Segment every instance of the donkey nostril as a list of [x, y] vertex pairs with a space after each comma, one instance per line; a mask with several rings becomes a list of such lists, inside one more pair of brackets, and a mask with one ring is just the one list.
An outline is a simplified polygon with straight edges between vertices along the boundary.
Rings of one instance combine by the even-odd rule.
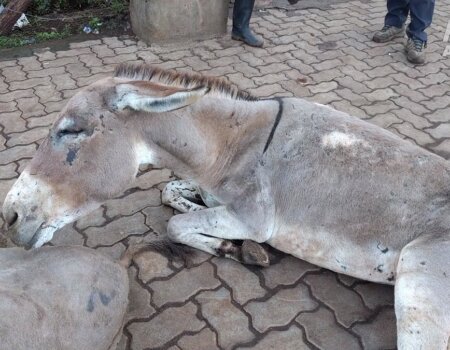
[[18, 216], [17, 212], [13, 211], [5, 213], [4, 213], [6, 224], [7, 222], [8, 227], [10, 227], [14, 225], [17, 221], [18, 220]]

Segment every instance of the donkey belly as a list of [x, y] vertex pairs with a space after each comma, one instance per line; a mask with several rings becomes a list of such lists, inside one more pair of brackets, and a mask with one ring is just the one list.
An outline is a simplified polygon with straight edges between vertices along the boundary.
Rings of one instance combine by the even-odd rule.
[[356, 241], [351, 240], [349, 237], [336, 239], [337, 235], [331, 230], [322, 229], [318, 230], [313, 230], [300, 226], [289, 226], [279, 228], [266, 243], [279, 250], [311, 263], [337, 272], [377, 283], [394, 284], [395, 280], [395, 274], [398, 257], [400, 253], [400, 249], [390, 249], [383, 245], [375, 239], [368, 239], [366, 243], [361, 244]]

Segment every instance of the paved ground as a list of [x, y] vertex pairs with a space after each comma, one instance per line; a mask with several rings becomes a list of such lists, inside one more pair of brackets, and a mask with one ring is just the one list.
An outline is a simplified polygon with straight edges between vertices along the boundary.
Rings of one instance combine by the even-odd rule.
[[[145, 61], [162, 67], [196, 71], [215, 76], [223, 76], [258, 96], [295, 95], [326, 104], [368, 120], [445, 157], [450, 158], [450, 60], [443, 57], [444, 47], [443, 38], [450, 11], [450, 0], [439, 1], [430, 35], [428, 65], [414, 68], [404, 60], [402, 40], [387, 44], [375, 44], [369, 40], [372, 32], [381, 26], [385, 10], [385, 0], [340, 2], [325, 10], [309, 9], [286, 12], [276, 8], [260, 13], [254, 18], [253, 26], [266, 40], [265, 49], [253, 49], [232, 41], [228, 37], [195, 43], [148, 47], [132, 38], [106, 38], [73, 44], [66, 51], [36, 50], [33, 56], [0, 62], [0, 202], [33, 153], [67, 99], [79, 89], [111, 72], [117, 62]], [[267, 269], [249, 268], [233, 262], [197, 253], [193, 267], [186, 269], [156, 253], [146, 253], [136, 260], [129, 271], [131, 282], [130, 309], [119, 349], [147, 349], [196, 350], [248, 348], [257, 349], [395, 349], [395, 325], [393, 309], [393, 289], [348, 278], [283, 255], [276, 256], [274, 265]], [[140, 174], [134, 187], [117, 199], [111, 200], [91, 215], [62, 230], [51, 243], [56, 244], [83, 244], [117, 257], [133, 242], [164, 233], [167, 221], [174, 212], [160, 204], [160, 189], [172, 178], [169, 170], [154, 170]]]

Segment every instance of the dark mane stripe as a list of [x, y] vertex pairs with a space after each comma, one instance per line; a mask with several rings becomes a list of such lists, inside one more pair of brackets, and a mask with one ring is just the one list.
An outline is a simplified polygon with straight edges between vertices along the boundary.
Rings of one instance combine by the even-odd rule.
[[215, 93], [224, 97], [233, 99], [251, 101], [255, 101], [258, 99], [249, 93], [239, 89], [234, 85], [221, 78], [203, 76], [198, 74], [192, 73], [179, 72], [172, 70], [166, 70], [145, 64], [130, 64], [124, 63], [116, 67], [114, 76], [120, 78], [126, 78], [134, 80], [142, 80], [149, 81], [175, 87], [191, 88], [204, 87], [209, 88], [211, 94]]

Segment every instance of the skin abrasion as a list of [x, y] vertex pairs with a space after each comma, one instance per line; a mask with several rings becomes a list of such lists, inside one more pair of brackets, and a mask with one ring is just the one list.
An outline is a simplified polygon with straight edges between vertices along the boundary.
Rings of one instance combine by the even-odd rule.
[[[373, 282], [395, 285], [398, 346], [400, 350], [428, 349], [447, 350], [450, 333], [450, 277], [450, 164], [442, 158], [410, 143], [381, 128], [328, 107], [296, 98], [259, 100], [219, 79], [158, 69], [147, 65], [125, 65], [118, 66], [115, 76], [97, 82], [83, 89], [71, 98], [34, 157], [5, 200], [3, 212], [12, 239], [20, 245], [37, 247], [45, 243], [58, 228], [93, 209], [131, 186], [142, 163], [149, 163], [171, 169], [184, 180], [168, 184], [163, 193], [163, 202], [181, 211], [168, 222], [168, 236], [174, 241], [214, 254], [245, 262], [258, 261], [260, 243], [265, 243], [288, 254], [328, 269]], [[78, 149], [70, 164], [67, 160], [70, 149]], [[47, 192], [44, 196], [36, 190], [36, 182]], [[243, 258], [246, 249], [252, 258]], [[50, 229], [41, 231], [43, 222]], [[243, 241], [242, 247], [234, 241]]]

